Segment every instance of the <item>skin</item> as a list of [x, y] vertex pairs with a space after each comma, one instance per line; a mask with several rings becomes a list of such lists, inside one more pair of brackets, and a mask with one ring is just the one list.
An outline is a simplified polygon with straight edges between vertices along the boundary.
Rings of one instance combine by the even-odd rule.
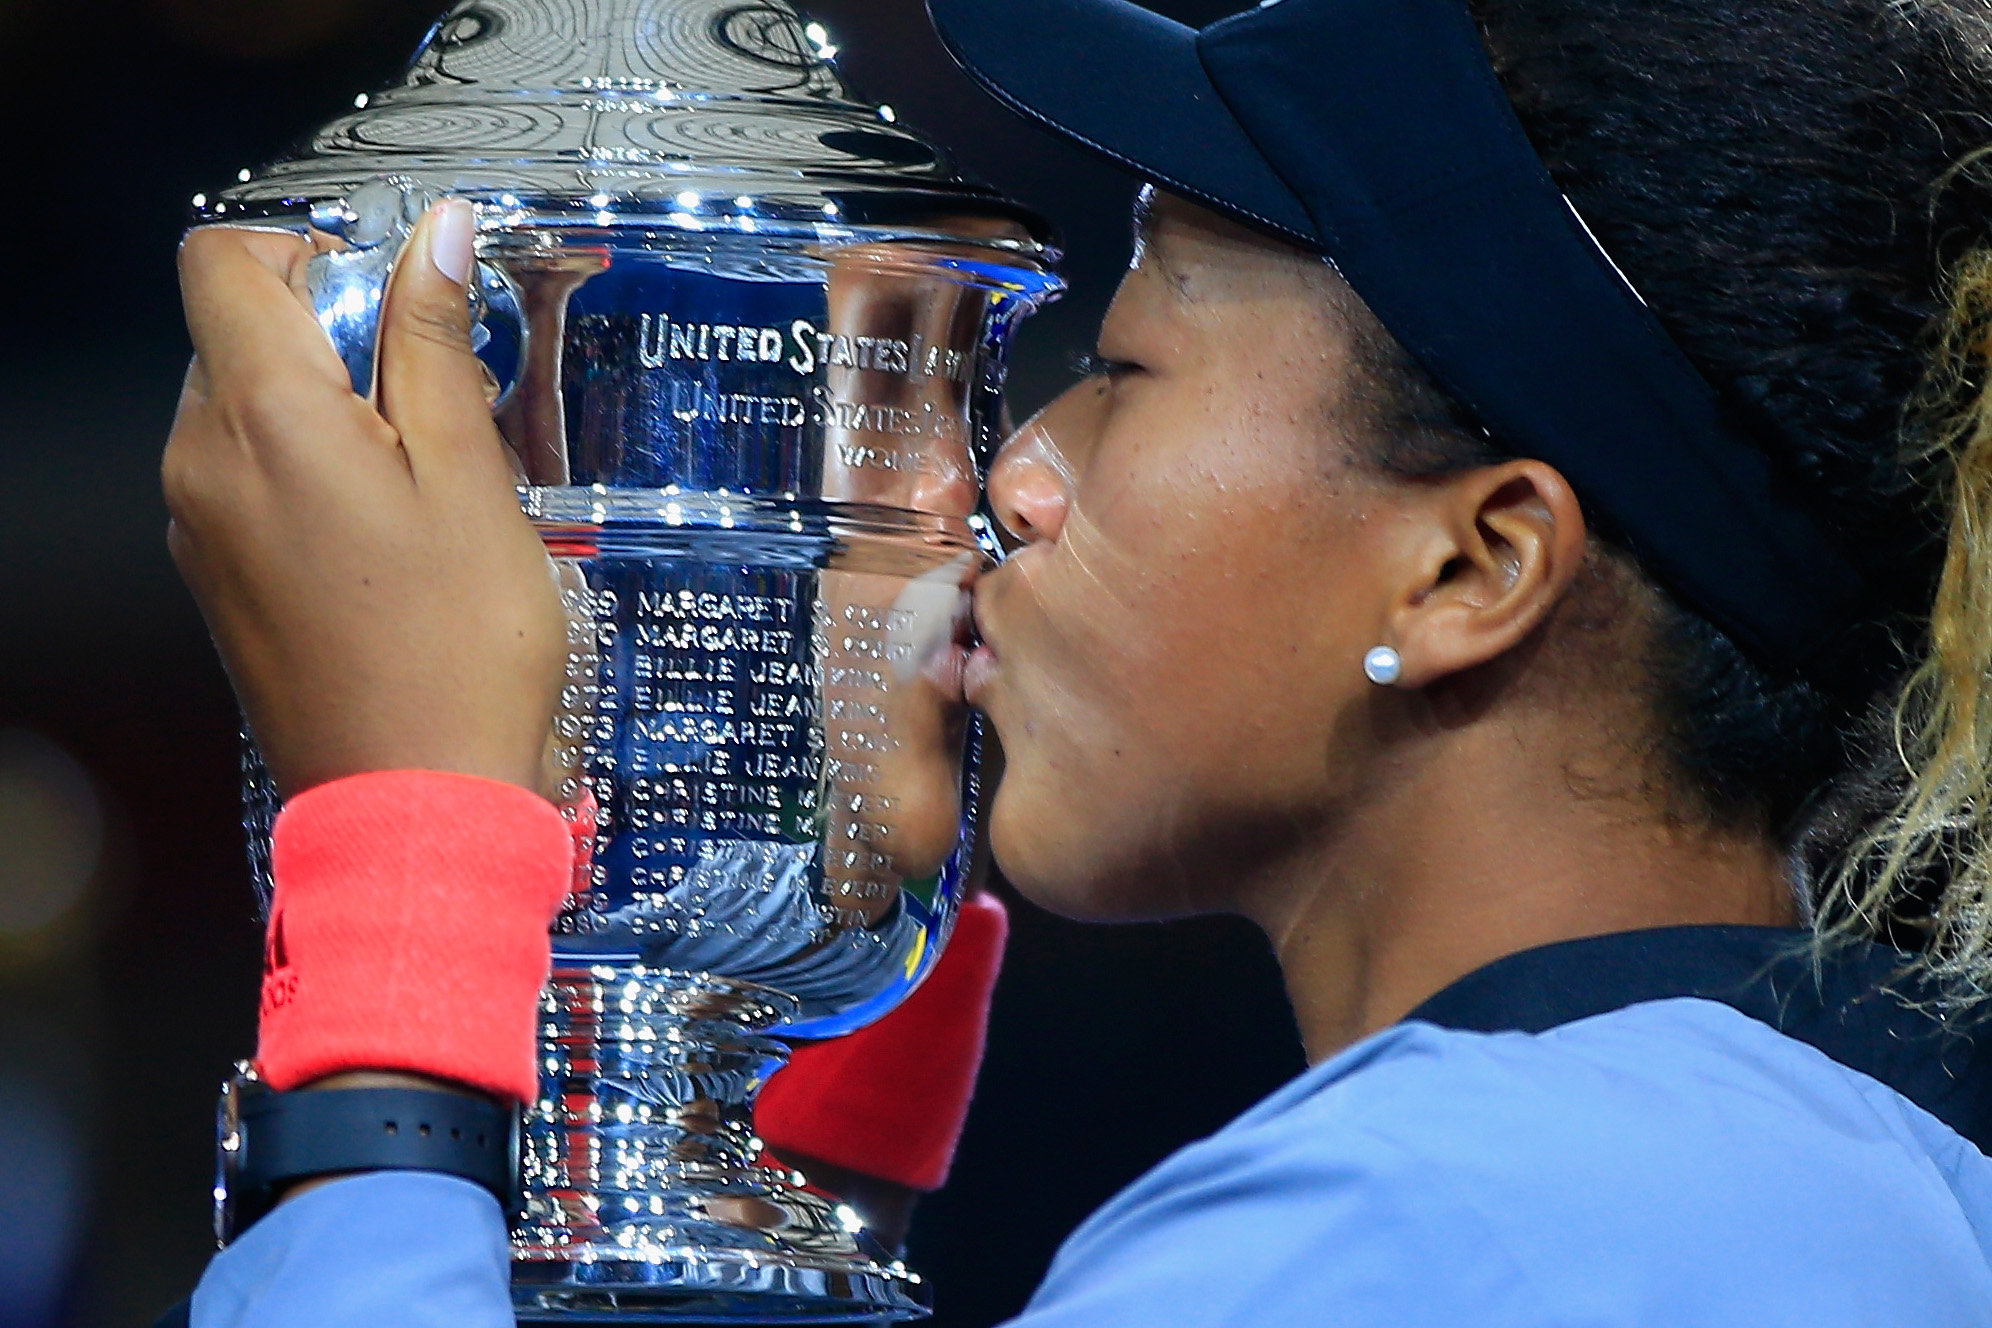
[[[1009, 441], [990, 473], [990, 497], [1018, 550], [974, 592], [980, 644], [962, 667], [967, 696], [993, 719], [1009, 761], [990, 815], [995, 853], [1010, 879], [1037, 904], [1079, 919], [1122, 920], [1235, 911], [1273, 938], [1310, 1056], [1318, 1060], [1399, 1018], [1455, 979], [1505, 954], [1562, 939], [1677, 923], [1790, 924], [1794, 909], [1781, 853], [1769, 835], [1712, 828], [1690, 815], [1660, 765], [1640, 657], [1647, 591], [1590, 540], [1577, 498], [1555, 468], [1524, 458], [1427, 481], [1396, 479], [1374, 466], [1370, 397], [1357, 346], [1381, 330], [1326, 263], [1187, 203], [1155, 195], [1144, 208], [1143, 237], [1100, 337], [1110, 371], [1079, 383]], [[282, 787], [291, 793], [348, 773], [400, 768], [455, 770], [540, 787], [564, 644], [545, 555], [513, 499], [512, 475], [465, 332], [462, 292], [427, 263], [404, 261], [386, 316], [381, 401], [359, 401], [300, 300], [303, 241], [225, 230], [194, 236], [181, 262], [198, 358], [165, 465], [175, 546]], [[1380, 643], [1404, 658], [1398, 686], [1369, 684], [1360, 663]]]
[[489, 380], [470, 350], [464, 283], [448, 279], [430, 258], [438, 215], [430, 214], [399, 264], [384, 316], [378, 401], [362, 401], [311, 313], [303, 279], [313, 245], [290, 235], [242, 230], [198, 230], [182, 246], [180, 268], [189, 327], [196, 350], [162, 468], [173, 557], [199, 602], [279, 788], [289, 797], [347, 775], [386, 769], [438, 769], [542, 788], [551, 718], [565, 664], [564, 623], [550, 558], [516, 503], [513, 463], [489, 414]]
[[[1554, 467], [1523, 459], [1426, 482], [1394, 478], [1366, 460], [1372, 431], [1357, 339], [1379, 330], [1328, 264], [1184, 202], [1155, 195], [1143, 218], [1142, 240], [1103, 328], [1099, 353], [1110, 369], [1075, 386], [1009, 441], [988, 479], [995, 511], [1022, 547], [977, 589], [976, 617], [983, 644], [967, 665], [969, 699], [990, 714], [1010, 761], [990, 821], [997, 862], [1029, 898], [1073, 918], [1116, 920], [1234, 911], [1256, 921], [1275, 943], [1310, 1056], [1318, 1060], [1404, 1015], [1455, 979], [1505, 954], [1562, 939], [1677, 923], [1788, 924], [1794, 908], [1780, 853], [1767, 836], [1718, 831], [1685, 819], [1655, 755], [1655, 729], [1638, 664], [1644, 620], [1634, 580], [1591, 546], [1577, 497]], [[1405, 669], [1397, 687], [1370, 684], [1361, 661], [1379, 643], [1399, 650]]]
[[[195, 232], [181, 248], [180, 269], [189, 328], [196, 349], [162, 467], [172, 553], [203, 611], [270, 769], [286, 797], [349, 775], [397, 768], [472, 774], [541, 790], [549, 783], [548, 736], [565, 660], [565, 623], [549, 558], [515, 500], [513, 466], [489, 414], [489, 380], [469, 349], [466, 291], [430, 261], [437, 217], [430, 215], [398, 270], [384, 315], [379, 400], [362, 401], [312, 316], [303, 277], [314, 245], [288, 235], [226, 228]], [[408, 1086], [472, 1093], [462, 1086], [386, 1071], [334, 1076], [312, 1089]], [[294, 1186], [291, 1198], [327, 1181]]]

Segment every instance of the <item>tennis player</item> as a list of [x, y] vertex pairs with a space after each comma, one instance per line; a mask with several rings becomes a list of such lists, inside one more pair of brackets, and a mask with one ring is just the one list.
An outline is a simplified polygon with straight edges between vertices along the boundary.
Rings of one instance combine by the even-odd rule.
[[[1009, 440], [987, 482], [1017, 552], [979, 586], [965, 685], [1008, 753], [991, 832], [1008, 879], [1042, 907], [1098, 921], [1237, 912], [1276, 945], [1312, 1068], [1238, 1120], [1142, 1177], [1074, 1233], [1019, 1323], [1027, 1328], [1176, 1325], [1966, 1325], [1992, 1322], [1992, 1068], [1975, 1025], [1992, 971], [1992, 256], [1992, 189], [1975, 155], [1992, 137], [1992, 10], [1981, 0], [1276, 0], [1195, 32], [1119, 0], [931, 0], [944, 39], [999, 101], [1153, 181], [1092, 373]], [[358, 399], [295, 294], [303, 247], [280, 236], [204, 231], [183, 254], [197, 362], [166, 462], [178, 553], [292, 805], [276, 841], [286, 947], [266, 986], [261, 1062], [280, 1089], [335, 1088], [381, 1075], [505, 1099], [530, 1091], [531, 1007], [569, 865], [564, 826], [534, 791], [563, 648], [546, 560], [519, 511], [463, 323], [471, 217], [454, 203], [429, 216], [394, 293], [379, 409]], [[459, 1177], [381, 1172], [302, 1187], [215, 1260], [191, 1305], [194, 1328], [509, 1324], [500, 1205]], [[386, 975], [480, 946], [487, 963], [449, 971], [462, 1007], [421, 1026], [364, 1006]], [[376, 905], [435, 877], [478, 895], [444, 945]], [[937, 1016], [974, 1044], [988, 964]], [[852, 1160], [891, 1182], [935, 1179], [884, 1150]], [[827, 1121], [846, 1088], [823, 1088], [801, 1115]]]

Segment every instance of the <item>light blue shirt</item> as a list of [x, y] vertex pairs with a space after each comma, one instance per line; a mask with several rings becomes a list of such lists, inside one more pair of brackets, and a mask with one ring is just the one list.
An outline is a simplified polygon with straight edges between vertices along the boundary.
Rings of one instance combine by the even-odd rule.
[[201, 1328], [511, 1328], [508, 1243], [503, 1212], [495, 1199], [478, 1185], [450, 1176], [406, 1172], [374, 1174], [339, 1180], [280, 1206], [212, 1261], [193, 1298], [190, 1324]]
[[[1683, 997], [1640, 1004], [1535, 1034], [1462, 1032], [1414, 1022], [1392, 1028], [1311, 1069], [1213, 1137], [1183, 1149], [1110, 1201], [1067, 1241], [1017, 1328], [1321, 1328], [1577, 1326], [1883, 1328], [1992, 1326], [1992, 1162], [1951, 1129], [1884, 1085], [1720, 1003]], [[214, 1261], [194, 1301], [192, 1328], [503, 1328], [510, 1323], [498, 1205], [465, 1183], [432, 1176], [382, 1175], [337, 1182], [283, 1207]]]

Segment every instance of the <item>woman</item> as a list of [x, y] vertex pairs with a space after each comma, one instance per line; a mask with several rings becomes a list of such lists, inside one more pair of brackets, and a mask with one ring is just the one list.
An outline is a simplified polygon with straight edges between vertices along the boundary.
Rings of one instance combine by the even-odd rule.
[[[1134, 261], [1103, 329], [1097, 369], [1008, 443], [988, 477], [992, 505], [1021, 547], [978, 587], [968, 695], [992, 717], [1009, 759], [991, 818], [997, 859], [1028, 898], [1102, 921], [1236, 910], [1273, 938], [1313, 1065], [1298, 1081], [1119, 1195], [1070, 1241], [1022, 1323], [1967, 1323], [1992, 1321], [1992, 1078], [1963, 1025], [1992, 973], [1982, 818], [1991, 761], [1980, 711], [1992, 674], [1992, 413], [1985, 392], [1987, 192], [1970, 154], [1992, 138], [1992, 11], [1966, 3], [1479, 0], [1470, 15], [1442, 0], [1279, 0], [1195, 34], [1113, 0], [934, 0], [937, 19], [964, 62], [1006, 102], [1151, 177]], [[377, 415], [341, 389], [284, 284], [299, 256], [281, 240], [202, 236], [186, 264], [201, 365], [167, 463], [183, 559], [286, 786], [330, 801], [419, 769], [533, 786], [559, 649], [542, 565], [514, 513], [460, 321], [468, 219], [447, 207], [429, 220]], [[427, 1268], [458, 1274], [453, 1323], [502, 1320], [494, 1208], [409, 1250], [355, 1250], [342, 1270], [311, 1243], [346, 1191], [380, 1211], [411, 1197], [366, 1177], [304, 1195], [216, 1263], [194, 1322], [348, 1322], [297, 1289]], [[391, 1046], [324, 1060], [503, 1088], [512, 1063]], [[541, 817], [517, 788], [488, 797], [486, 831]], [[275, 1266], [316, 1270], [287, 1293], [269, 1288]], [[370, 438], [369, 491], [343, 467]]]

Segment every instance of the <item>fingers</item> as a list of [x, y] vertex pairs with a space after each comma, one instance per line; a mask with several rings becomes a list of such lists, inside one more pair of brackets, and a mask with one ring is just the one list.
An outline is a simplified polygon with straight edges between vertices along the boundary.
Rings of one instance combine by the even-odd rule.
[[189, 234], [180, 251], [180, 271], [188, 328], [209, 390], [281, 380], [307, 399], [332, 394], [350, 396], [349, 379], [335, 352], [298, 292], [303, 289], [303, 270], [313, 253], [309, 241], [287, 234], [208, 226]]
[[347, 485], [407, 474], [391, 431], [370, 406], [352, 393], [348, 374], [311, 311], [305, 276], [314, 248], [308, 240], [287, 234], [212, 227], [193, 232], [181, 247], [180, 266], [188, 325], [197, 349], [162, 463], [163, 488], [183, 556], [216, 524], [244, 511], [252, 492], [280, 477], [318, 476], [335, 469]]
[[502, 443], [491, 415], [490, 378], [471, 348], [467, 285], [474, 267], [475, 217], [469, 203], [452, 199], [436, 206], [425, 216], [396, 268], [384, 314], [381, 342], [380, 410], [400, 434], [418, 486], [466, 479], [478, 484], [512, 483]]
[[353, 394], [347, 372], [311, 311], [304, 277], [314, 250], [309, 240], [281, 233], [208, 226], [189, 235], [180, 251], [180, 269], [188, 325], [196, 350], [168, 453], [169, 475], [237, 466], [255, 457], [270, 466], [315, 465], [338, 459], [325, 440], [355, 435], [392, 448], [394, 439], [375, 411]]

